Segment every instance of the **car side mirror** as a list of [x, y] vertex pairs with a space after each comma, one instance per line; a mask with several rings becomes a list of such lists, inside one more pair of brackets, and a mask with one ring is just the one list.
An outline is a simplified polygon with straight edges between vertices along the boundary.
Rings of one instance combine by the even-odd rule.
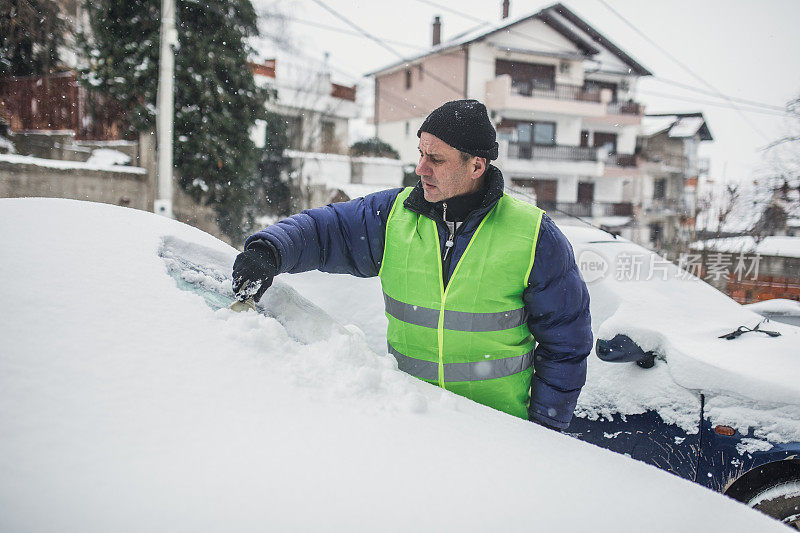
[[654, 352], [650, 351], [646, 352], [631, 339], [626, 335], [618, 334], [610, 340], [598, 339], [596, 343], [596, 353], [601, 360], [608, 362], [617, 362], [621, 363], [630, 362], [636, 362], [639, 367], [646, 368], [650, 368], [654, 366], [655, 358]]

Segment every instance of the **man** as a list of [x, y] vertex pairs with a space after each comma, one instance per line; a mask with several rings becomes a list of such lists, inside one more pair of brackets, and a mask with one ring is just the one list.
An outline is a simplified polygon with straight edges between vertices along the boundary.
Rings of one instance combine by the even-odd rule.
[[421, 181], [413, 188], [386, 190], [347, 202], [305, 211], [249, 236], [233, 267], [234, 289], [240, 299], [260, 298], [277, 273], [313, 270], [381, 278], [388, 321], [388, 351], [397, 359], [400, 370], [501, 411], [556, 429], [567, 428], [586, 375], [586, 358], [592, 347], [588, 291], [579, 274], [571, 246], [549, 217], [536, 207], [505, 195], [502, 173], [488, 162], [498, 157], [496, 133], [483, 104], [472, 99], [446, 103], [431, 113], [418, 131], [420, 158], [416, 169]]

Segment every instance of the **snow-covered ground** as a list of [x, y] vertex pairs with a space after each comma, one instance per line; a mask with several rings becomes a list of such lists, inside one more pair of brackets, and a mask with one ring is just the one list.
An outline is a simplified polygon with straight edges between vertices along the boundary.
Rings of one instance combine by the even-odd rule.
[[[687, 531], [691, 530], [784, 531], [780, 524], [731, 500], [656, 469], [465, 400], [402, 374], [375, 338], [381, 315], [356, 292], [336, 287], [313, 274], [278, 280], [265, 297], [275, 317], [211, 309], [199, 295], [180, 289], [167, 270], [183, 253], [203, 261], [208, 273], [227, 275], [237, 251], [201, 231], [148, 213], [106, 205], [54, 199], [0, 199], [0, 294], [4, 306], [0, 337], [0, 531], [129, 531], [400, 530]], [[297, 287], [315, 302], [357, 315], [363, 309], [369, 347], [357, 330], [341, 327], [289, 286]], [[375, 289], [374, 280], [355, 280], [363, 289]]]

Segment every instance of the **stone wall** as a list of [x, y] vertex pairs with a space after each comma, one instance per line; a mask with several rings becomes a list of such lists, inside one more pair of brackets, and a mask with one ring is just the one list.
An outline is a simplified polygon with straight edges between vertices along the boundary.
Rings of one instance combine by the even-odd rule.
[[0, 197], [14, 198], [23, 197], [44, 197], [77, 199], [125, 206], [148, 211], [152, 211], [152, 202], [148, 203], [148, 199], [151, 195], [151, 184], [148, 175], [139, 169], [130, 168], [124, 171], [93, 170], [78, 168], [54, 168], [35, 163], [25, 163], [0, 161]]

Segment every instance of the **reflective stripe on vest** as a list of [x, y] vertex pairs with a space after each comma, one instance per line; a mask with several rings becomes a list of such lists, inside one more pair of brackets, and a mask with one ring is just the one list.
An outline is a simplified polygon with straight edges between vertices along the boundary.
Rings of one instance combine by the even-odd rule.
[[[445, 310], [444, 315], [444, 328], [449, 330], [477, 332], [503, 330], [517, 327], [527, 323], [527, 312], [524, 307], [519, 309], [495, 313], [473, 313]], [[410, 305], [396, 300], [384, 293], [385, 308], [387, 313], [404, 322], [430, 328], [438, 328], [439, 310], [427, 308], [415, 305]]]
[[473, 234], [455, 268], [446, 289], [443, 282], [440, 239], [435, 221], [405, 209], [403, 205], [412, 189], [408, 188], [397, 196], [387, 222], [385, 247], [380, 273], [389, 327], [387, 333], [389, 352], [397, 359], [400, 370], [481, 403], [526, 419], [535, 342], [527, 326], [527, 314], [522, 298], [532, 269], [542, 210], [504, 195], [483, 219]]
[[[531, 351], [520, 356], [510, 357], [495, 360], [461, 363], [444, 363], [445, 382], [470, 381], [476, 381], [506, 377], [526, 370], [533, 365], [533, 352]], [[437, 380], [438, 364], [409, 357], [399, 352], [388, 344], [388, 352], [396, 358], [400, 370], [420, 379], [432, 381]]]

